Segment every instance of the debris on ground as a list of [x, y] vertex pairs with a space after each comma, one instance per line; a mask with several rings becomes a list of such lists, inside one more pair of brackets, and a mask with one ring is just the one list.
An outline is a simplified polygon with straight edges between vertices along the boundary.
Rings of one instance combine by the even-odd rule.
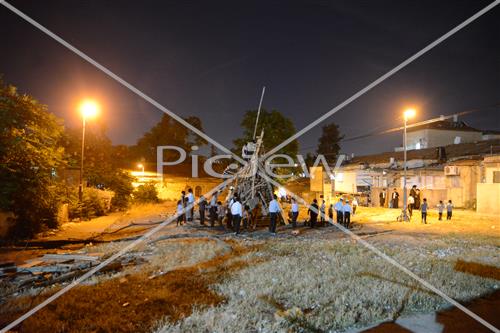
[[[10, 296], [17, 296], [23, 289], [32, 288], [40, 288], [66, 282], [81, 276], [94, 267], [100, 264], [107, 257], [102, 253], [59, 253], [55, 254], [45, 254], [36, 258], [24, 261], [24, 263], [17, 265], [13, 262], [0, 263], [0, 284], [8, 285], [10, 290], [15, 290], [8, 295], [2, 295], [3, 298]], [[99, 272], [103, 273], [120, 270], [125, 266], [142, 264], [147, 261], [142, 256], [135, 253], [128, 253], [115, 262], [109, 264]]]

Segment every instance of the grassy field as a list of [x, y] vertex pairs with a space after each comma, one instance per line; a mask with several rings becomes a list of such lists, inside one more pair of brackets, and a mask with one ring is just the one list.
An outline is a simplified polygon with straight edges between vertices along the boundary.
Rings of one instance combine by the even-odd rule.
[[[340, 331], [416, 313], [429, 313], [448, 306], [446, 302], [391, 265], [333, 227], [314, 230], [300, 228], [300, 236], [293, 236], [288, 228], [280, 230], [279, 237], [272, 237], [262, 232], [237, 237], [218, 231], [193, 226], [170, 228], [168, 234], [183, 234], [184, 238], [160, 240], [137, 247], [132, 254], [141, 258], [141, 263], [94, 277], [81, 286], [77, 287], [23, 323], [19, 330], [23, 332], [288, 332], [309, 332]], [[353, 231], [412, 271], [455, 299], [463, 302], [483, 296], [500, 288], [500, 244], [498, 220], [468, 212], [456, 212], [453, 222], [432, 222], [427, 226], [416, 222], [408, 224], [393, 222], [394, 210], [364, 208], [355, 217]], [[0, 324], [6, 324], [57, 290], [60, 286], [41, 291], [31, 290], [0, 305]], [[87, 251], [113, 253], [127, 243], [121, 241], [87, 248]]]

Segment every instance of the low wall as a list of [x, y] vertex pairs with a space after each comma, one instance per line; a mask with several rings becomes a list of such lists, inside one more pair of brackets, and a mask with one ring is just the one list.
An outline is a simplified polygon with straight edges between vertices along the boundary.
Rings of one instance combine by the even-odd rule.
[[159, 198], [163, 200], [179, 200], [182, 191], [186, 191], [190, 188], [192, 188], [194, 193], [197, 198], [202, 194], [204, 194], [224, 181], [224, 179], [210, 178], [199, 178], [177, 177], [165, 177], [162, 183], [157, 183], [158, 194]]
[[500, 216], [500, 183], [477, 183], [477, 204], [476, 208], [477, 212], [487, 214], [495, 215]]
[[14, 216], [13, 213], [7, 212], [0, 212], [0, 239], [6, 237], [10, 228], [12, 224], [10, 221]]

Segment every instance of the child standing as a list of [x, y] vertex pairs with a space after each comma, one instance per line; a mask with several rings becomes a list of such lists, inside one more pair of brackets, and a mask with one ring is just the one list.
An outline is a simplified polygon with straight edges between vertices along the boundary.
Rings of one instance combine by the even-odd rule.
[[442, 221], [442, 216], [444, 208], [444, 205], [442, 200], [440, 200], [438, 205], [437, 205], [439, 217], [438, 220]]
[[183, 211], [184, 207], [181, 200], [180, 199], [177, 203], [177, 215], [178, 213], [177, 222], [177, 226], [182, 225], [183, 219], [184, 221], [184, 216]]
[[356, 198], [357, 197], [354, 197], [352, 203], [352, 212], [353, 210], [352, 214], [355, 215], [357, 207], [358, 207], [358, 202]]
[[426, 225], [427, 213], [428, 206], [426, 198], [424, 198], [423, 201], [422, 205], [420, 206], [422, 217], [422, 222]]
[[223, 220], [226, 214], [225, 211], [224, 207], [221, 202], [222, 201], [218, 201], [217, 204], [217, 214], [219, 225], [221, 225], [222, 227]]
[[451, 220], [452, 216], [453, 205], [451, 200], [449, 200], [447, 206], [446, 205], [447, 211], [447, 220]]

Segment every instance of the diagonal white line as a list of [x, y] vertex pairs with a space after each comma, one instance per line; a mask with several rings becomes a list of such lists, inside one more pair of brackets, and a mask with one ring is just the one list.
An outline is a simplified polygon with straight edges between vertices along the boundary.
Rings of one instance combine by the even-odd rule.
[[[172, 216], [154, 228], [149, 231], [138, 239], [123, 248], [101, 263], [97, 266], [75, 280], [71, 283], [48, 298], [0, 330], [0, 333], [7, 333], [25, 320], [30, 317], [43, 308], [69, 291], [94, 274], [121, 256], [134, 248], [138, 245], [146, 240], [176, 219], [181, 214], [177, 212]], [[204, 196], [208, 197], [234, 179], [237, 175], [234, 175], [205, 193]], [[194, 208], [195, 202], [182, 209], [182, 214], [188, 209]]]
[[171, 117], [192, 131], [224, 152], [232, 155], [234, 159], [241, 163], [246, 163], [240, 157], [236, 155], [227, 148], [201, 131], [173, 112], [168, 109], [146, 94], [141, 91], [131, 84], [92, 58], [63, 39], [21, 11], [7, 2], [8, 1], [1, 0], [0, 4], [4, 6], [41, 31], [92, 65], [134, 93]]
[[490, 4], [437, 39], [386, 73], [356, 93], [308, 125], [262, 156], [261, 160], [265, 160], [265, 159], [301, 136], [334, 114], [366, 93], [381, 83], [395, 74], [402, 69], [444, 41], [492, 9], [500, 3], [500, 0], [496, 0]]
[[[31, 24], [105, 73], [130, 90], [173, 118], [223, 151], [230, 154], [239, 162], [245, 164], [245, 161], [225, 147], [209, 137], [205, 134], [133, 86], [61, 38], [8, 3], [4, 0], [0, 0], [0, 3]], [[500, 3], [500, 0], [497, 0], [422, 50], [353, 96], [296, 134], [279, 145], [262, 157], [264, 159], [289, 143], [325, 119], [362, 95], [437, 45]], [[92, 270], [88, 272], [84, 275], [65, 288], [52, 296], [0, 331], [2, 333], [14, 327], [69, 290], [85, 279], [87, 278], [112, 261], [158, 231], [164, 226], [171, 222], [178, 214], [172, 218], [167, 220], [150, 231], [140, 239], [134, 242], [134, 246], [129, 245]], [[490, 324], [439, 290], [404, 267], [388, 256], [345, 228], [339, 228], [343, 231], [355, 238], [368, 248], [427, 287], [481, 323], [495, 332], [500, 332]], [[282, 186], [270, 178], [262, 171], [258, 172], [268, 181], [277, 186]], [[297, 199], [305, 204], [304, 199], [289, 191]], [[236, 175], [216, 187], [219, 188], [233, 179]], [[214, 188], [205, 195], [209, 195], [216, 189]], [[189, 206], [184, 209], [191, 208]]]
[[[349, 230], [338, 224], [330, 222], [333, 225], [346, 234], [351, 237], [371, 251], [395, 267], [408, 275], [415, 280], [459, 309], [495, 333], [500, 333], [500, 330], [458, 302], [446, 294], [399, 263], [394, 259], [375, 247], [371, 244]], [[286, 188], [287, 192], [299, 202], [307, 206], [307, 202], [301, 197]], [[283, 185], [278, 183], [264, 173], [262, 174], [265, 180], [278, 187], [283, 187]], [[309, 208], [319, 214], [321, 213], [315, 208], [311, 207]]]

